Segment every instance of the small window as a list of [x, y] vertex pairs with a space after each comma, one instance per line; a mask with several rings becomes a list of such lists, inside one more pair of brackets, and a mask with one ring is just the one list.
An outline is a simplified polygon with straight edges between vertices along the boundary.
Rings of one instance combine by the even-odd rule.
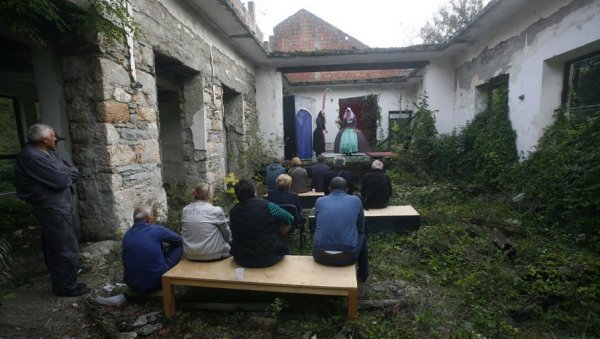
[[484, 108], [490, 111], [500, 112], [501, 111], [508, 112], [508, 83], [509, 77], [506, 73], [495, 77], [491, 79], [487, 82], [477, 87], [482, 97], [483, 104], [485, 102]]
[[563, 97], [563, 104], [568, 110], [573, 117], [583, 117], [594, 111], [600, 110], [600, 51], [566, 63], [565, 68], [565, 82]]

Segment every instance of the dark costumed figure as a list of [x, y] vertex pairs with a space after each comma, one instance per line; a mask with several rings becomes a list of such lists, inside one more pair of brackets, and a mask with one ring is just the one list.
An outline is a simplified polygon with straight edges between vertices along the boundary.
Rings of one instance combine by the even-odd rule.
[[320, 111], [316, 119], [316, 127], [313, 132], [313, 149], [316, 154], [314, 155], [318, 156], [325, 151], [325, 135], [327, 132], [325, 125], [326, 121], [323, 111]]

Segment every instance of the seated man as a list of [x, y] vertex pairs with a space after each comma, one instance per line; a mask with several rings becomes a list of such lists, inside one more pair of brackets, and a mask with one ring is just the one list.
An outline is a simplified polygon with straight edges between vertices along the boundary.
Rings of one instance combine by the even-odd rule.
[[372, 170], [364, 175], [361, 185], [361, 197], [363, 201], [363, 205], [365, 209], [374, 208], [384, 208], [388, 206], [389, 200], [392, 194], [392, 186], [390, 177], [383, 171], [383, 162], [379, 160], [375, 160], [372, 164]]
[[335, 177], [340, 177], [344, 178], [347, 184], [347, 191], [350, 195], [354, 193], [354, 175], [352, 172], [345, 170], [345, 158], [342, 156], [338, 156], [334, 158], [333, 166], [325, 176], [323, 180], [323, 188], [326, 195], [330, 193], [329, 187], [331, 180]]
[[192, 193], [193, 196], [196, 200], [183, 208], [182, 215], [182, 226], [183, 248], [184, 254], [188, 259], [193, 260], [205, 261], [225, 258], [229, 256], [231, 237], [231, 232], [222, 208], [211, 204], [213, 193], [211, 189], [211, 185], [206, 183], [197, 184]]
[[161, 287], [161, 278], [163, 274], [177, 264], [182, 255], [182, 241], [181, 237], [172, 231], [162, 226], [154, 224], [154, 216], [152, 210], [149, 206], [145, 206], [136, 208], [133, 215], [134, 223], [124, 236], [122, 243], [122, 256], [124, 271], [124, 282], [131, 288], [139, 292], [147, 292]]
[[366, 281], [369, 269], [367, 241], [364, 232], [364, 213], [360, 199], [356, 196], [347, 194], [347, 185], [345, 179], [341, 177], [336, 177], [331, 180], [329, 195], [317, 199], [315, 207], [316, 227], [313, 240], [313, 258], [318, 263], [330, 266], [347, 266], [358, 262], [358, 279], [362, 282]]
[[326, 159], [324, 155], [320, 154], [317, 158], [318, 163], [311, 167], [311, 188], [318, 192], [324, 192], [323, 181], [325, 176], [330, 168], [325, 163], [325, 159]]
[[239, 202], [230, 211], [230, 220], [233, 239], [230, 253], [239, 265], [247, 267], [267, 267], [273, 265], [283, 258], [284, 254], [289, 254], [289, 248], [284, 237], [290, 230], [290, 226], [293, 221], [293, 216], [272, 202], [256, 197], [256, 188], [252, 181], [242, 178], [234, 187], [235, 194]]
[[298, 213], [301, 213], [302, 209], [301, 203], [299, 199], [298, 194], [290, 191], [290, 189], [293, 180], [291, 176], [287, 174], [282, 174], [278, 176], [276, 181], [277, 185], [277, 190], [270, 190], [268, 193], [267, 199], [272, 202], [279, 205], [284, 204], [289, 204], [294, 205], [297, 209]]
[[276, 189], [276, 179], [280, 174], [284, 174], [286, 171], [284, 167], [280, 164], [281, 160], [277, 157], [273, 157], [271, 164], [267, 165], [266, 170], [266, 183], [268, 190], [272, 190]]

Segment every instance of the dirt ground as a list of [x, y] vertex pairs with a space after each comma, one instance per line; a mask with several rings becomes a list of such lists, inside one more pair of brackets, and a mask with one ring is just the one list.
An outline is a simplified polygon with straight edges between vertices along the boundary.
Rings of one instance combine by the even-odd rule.
[[[40, 230], [35, 226], [31, 226], [26, 229], [18, 230], [7, 236], [12, 247], [12, 256], [15, 261], [12, 272], [15, 277], [15, 286], [1, 290], [0, 307], [0, 338], [44, 338], [48, 337], [57, 338], [69, 337], [86, 338], [93, 338], [104, 337], [104, 333], [98, 329], [88, 315], [87, 307], [96, 295], [107, 295], [106, 291], [102, 289], [107, 283], [114, 283], [121, 280], [115, 280], [121, 273], [117, 265], [112, 265], [110, 253], [103, 253], [93, 246], [83, 244], [79, 247], [83, 264], [93, 266], [93, 271], [79, 277], [77, 281], [87, 283], [93, 292], [85, 296], [70, 298], [58, 297], [53, 294], [49, 275], [43, 262], [40, 239]], [[95, 251], [90, 253], [86, 248], [90, 248]], [[111, 244], [104, 244], [105, 248]]]

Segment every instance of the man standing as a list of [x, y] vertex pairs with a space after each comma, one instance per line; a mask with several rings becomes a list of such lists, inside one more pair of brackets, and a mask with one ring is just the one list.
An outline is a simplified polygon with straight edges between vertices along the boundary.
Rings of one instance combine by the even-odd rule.
[[122, 256], [124, 271], [124, 280], [127, 285], [138, 292], [147, 292], [158, 288], [162, 285], [161, 276], [178, 263], [183, 253], [181, 237], [172, 231], [160, 225], [153, 224], [154, 220], [153, 211], [149, 206], [137, 207], [133, 213], [134, 223], [124, 236], [122, 242]]
[[336, 177], [331, 180], [329, 195], [317, 199], [315, 206], [316, 227], [314, 235], [312, 256], [317, 263], [330, 266], [346, 266], [358, 262], [358, 278], [360, 282], [365, 282], [369, 273], [368, 248], [364, 230], [364, 213], [360, 199], [356, 196], [347, 194], [347, 185], [345, 179], [341, 177]]
[[323, 184], [324, 178], [330, 168], [325, 163], [325, 156], [321, 154], [317, 158], [318, 163], [311, 167], [311, 188], [315, 190], [315, 192], [323, 192], [324, 190]]
[[330, 191], [329, 188], [331, 180], [336, 177], [341, 177], [345, 179], [347, 186], [347, 191], [350, 195], [354, 193], [354, 175], [351, 171], [344, 170], [345, 164], [345, 159], [342, 155], [334, 158], [333, 166], [325, 176], [323, 182], [324, 193], [327, 195]]
[[392, 194], [392, 186], [390, 177], [383, 171], [383, 162], [379, 160], [375, 160], [372, 164], [372, 170], [364, 175], [361, 185], [361, 197], [363, 201], [365, 209], [374, 208], [384, 208], [388, 206], [389, 200]]
[[28, 142], [18, 155], [15, 162], [15, 176], [17, 196], [31, 204], [35, 215], [41, 227], [43, 248], [45, 263], [50, 273], [54, 293], [60, 296], [71, 297], [81, 296], [91, 291], [85, 284], [76, 282], [78, 273], [80, 269], [78, 261], [78, 243], [74, 221], [72, 199], [75, 184], [79, 175], [78, 169], [74, 165], [63, 159], [55, 152], [59, 138], [52, 127], [42, 124], [34, 124], [28, 129], [27, 136]]

